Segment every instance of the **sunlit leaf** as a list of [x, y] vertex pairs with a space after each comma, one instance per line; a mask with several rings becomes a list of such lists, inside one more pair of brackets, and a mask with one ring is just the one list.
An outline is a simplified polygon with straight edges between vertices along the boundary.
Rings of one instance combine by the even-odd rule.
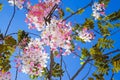
[[17, 43], [15, 39], [11, 36], [6, 36], [4, 40], [5, 40], [5, 44], [12, 46], [16, 45]]
[[0, 12], [2, 10], [3, 4], [0, 3]]

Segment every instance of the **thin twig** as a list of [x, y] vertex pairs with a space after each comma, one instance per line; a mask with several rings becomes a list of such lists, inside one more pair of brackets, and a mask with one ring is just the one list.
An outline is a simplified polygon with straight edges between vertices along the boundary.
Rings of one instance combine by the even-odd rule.
[[15, 9], [15, 0], [13, 0], [14, 2], [14, 8], [12, 16], [8, 24], [7, 28], [5, 32], [5, 35], [3, 36], [6, 36], [8, 31], [10, 27], [12, 22], [15, 15], [16, 10]]
[[[115, 50], [104, 54], [104, 56], [110, 55], [117, 52], [120, 52], [120, 49], [117, 49]], [[89, 61], [95, 60], [93, 59], [89, 59]]]
[[[60, 62], [61, 68], [62, 66], [63, 56], [61, 54], [61, 58]], [[60, 80], [62, 80], [62, 71], [61, 73]]]
[[86, 80], [85, 79], [89, 74], [92, 68], [92, 65], [90, 65], [89, 69], [86, 75], [84, 76], [82, 80]]
[[74, 80], [82, 70], [89, 61], [89, 57], [90, 58], [89, 56], [86, 61], [84, 63], [77, 71], [70, 80]]
[[93, 28], [94, 31], [100, 35], [101, 35], [101, 33], [94, 29]]
[[50, 20], [52, 19], [50, 19], [53, 13], [56, 9], [58, 6], [59, 5], [55, 4], [48, 15], [46, 16], [48, 17], [44, 17], [44, 18], [46, 25], [48, 24], [46, 22], [49, 22], [50, 24]]
[[67, 67], [65, 61], [63, 60], [65, 70], [69, 79], [70, 80], [70, 75], [67, 69]]
[[113, 72], [110, 80], [113, 80], [114, 74]]
[[51, 52], [50, 55], [51, 53], [50, 58], [50, 69], [48, 77], [49, 80], [52, 80], [52, 71], [54, 63], [54, 56], [52, 50]]
[[68, 16], [64, 19], [62, 20], [64, 21], [68, 19], [79, 12], [80, 10], [85, 9], [93, 4], [93, 0], [91, 0], [91, 2], [87, 5], [80, 9]]
[[16, 70], [15, 80], [17, 80], [18, 72], [18, 67]]
[[116, 34], [116, 33], [120, 32], [120, 29], [116, 31], [112, 33], [111, 32], [111, 36]]
[[120, 49], [116, 49], [116, 50], [109, 52], [103, 55], [109, 55], [113, 53], [120, 52]]
[[[29, 32], [26, 32], [26, 33], [37, 36], [41, 38], [41, 36], [37, 35], [37, 34]], [[19, 34], [17, 32], [15, 33], [11, 33], [6, 36], [11, 36], [12, 35]]]

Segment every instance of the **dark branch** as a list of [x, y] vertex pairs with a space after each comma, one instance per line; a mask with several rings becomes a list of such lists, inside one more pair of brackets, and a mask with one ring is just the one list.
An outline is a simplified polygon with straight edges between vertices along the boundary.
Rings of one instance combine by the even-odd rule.
[[119, 31], [120, 33], [120, 29], [116, 31], [111, 34], [111, 36], [117, 34]]
[[[25, 32], [32, 35], [37, 36], [41, 38], [42, 37], [34, 33], [29, 32]], [[9, 36], [14, 35], [19, 33], [11, 33], [6, 36]]]
[[18, 68], [16, 68], [16, 71], [15, 80], [17, 80], [18, 72]]
[[101, 33], [94, 29], [93, 28], [94, 31], [100, 35], [101, 35]]
[[[61, 68], [62, 66], [63, 56], [61, 54], [61, 58], [60, 62]], [[62, 80], [62, 71], [61, 73], [60, 80]]]
[[70, 80], [74, 80], [82, 70], [88, 62], [90, 57], [88, 57], [88, 58], [84, 63], [77, 71]]
[[120, 49], [116, 49], [116, 50], [109, 52], [103, 55], [108, 55], [118, 52], [120, 52]]
[[114, 74], [113, 72], [110, 80], [113, 80]]
[[5, 32], [5, 35], [3, 36], [6, 36], [8, 31], [10, 27], [12, 22], [15, 15], [16, 10], [15, 9], [15, 0], [14, 1], [14, 8], [12, 16], [8, 24], [7, 28]]
[[82, 80], [86, 80], [85, 79], [89, 74], [92, 68], [92, 65], [90, 65], [89, 69], [86, 75], [84, 76]]
[[69, 79], [70, 80], [70, 75], [67, 69], [67, 67], [65, 61], [63, 60], [65, 70]]
[[85, 9], [93, 4], [93, 0], [91, 0], [91, 2], [82, 8], [80, 9], [68, 16], [64, 19], [62, 20], [64, 21], [68, 19], [79, 12], [81, 10]]
[[52, 80], [52, 71], [54, 64], [54, 56], [52, 50], [51, 52], [50, 55], [51, 53], [50, 58], [50, 69], [48, 77], [48, 80]]

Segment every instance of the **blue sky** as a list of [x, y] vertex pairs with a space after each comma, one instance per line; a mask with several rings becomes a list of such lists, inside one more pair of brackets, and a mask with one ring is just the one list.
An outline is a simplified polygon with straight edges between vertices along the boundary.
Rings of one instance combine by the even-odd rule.
[[[25, 18], [25, 12], [26, 14], [25, 10], [17, 10], [14, 18], [10, 28], [8, 32], [8, 34], [12, 32], [16, 32], [20, 29], [30, 32], [32, 32], [38, 34], [40, 33], [35, 30], [29, 30], [27, 24], [24, 22]], [[13, 7], [11, 6], [7, 3], [7, 0], [0, 0], [0, 2], [2, 2], [4, 6], [3, 5], [3, 9], [0, 13], [0, 29], [2, 33], [4, 33], [8, 24], [10, 19], [13, 12]], [[73, 75], [78, 69], [81, 65], [80, 64], [80, 59], [76, 57], [75, 59], [74, 56], [75, 55], [64, 56], [64, 61], [66, 62], [67, 68], [68, 71], [71, 77], [73, 76]], [[70, 7], [73, 11], [75, 11], [80, 8], [81, 8], [90, 2], [92, 0], [62, 0], [63, 4], [61, 6], [64, 10], [64, 12], [66, 7]], [[90, 17], [90, 16], [92, 12], [91, 7], [88, 7], [82, 15], [75, 15], [69, 19], [68, 20], [68, 21], [72, 21], [73, 23], [77, 23], [81, 24], [86, 20], [84, 19]], [[120, 0], [111, 0], [107, 8], [106, 9], [106, 15], [109, 14], [114, 11], [118, 11], [119, 8], [120, 10]], [[119, 48], [120, 42], [119, 44], [120, 38], [120, 33], [117, 34], [111, 37], [112, 38], [116, 41], [114, 47], [115, 45], [115, 49]], [[79, 42], [76, 42], [76, 46], [79, 46], [83, 48], [83, 47], [88, 48], [89, 48], [97, 41], [95, 40], [90, 43], [83, 44]], [[81, 80], [87, 72], [89, 67], [89, 63], [85, 68], [78, 76], [75, 80]], [[30, 80], [28, 75], [21, 73], [19, 73], [18, 76], [18, 80]], [[12, 72], [12, 80], [14, 80], [15, 74], [16, 69], [14, 68], [13, 67], [10, 71]], [[62, 80], [69, 80], [69, 78], [68, 78], [66, 73], [65, 73]], [[119, 78], [120, 72], [119, 75], [115, 75], [115, 80], [120, 80], [120, 76]], [[65, 18], [68, 15], [70, 15], [70, 13], [66, 12], [65, 13]], [[109, 80], [110, 76], [111, 75], [107, 76], [106, 75], [106, 80]], [[94, 66], [93, 68], [92, 66], [91, 72], [95, 70]], [[58, 62], [61, 59], [57, 58], [56, 58]], [[33, 0], [33, 2], [37, 2], [37, 0]], [[96, 38], [99, 37], [98, 35]], [[80, 53], [79, 51], [76, 52]], [[10, 59], [13, 60], [13, 58]], [[91, 76], [91, 74], [88, 75]], [[98, 0], [93, 0], [96, 1]], [[85, 80], [87, 80], [86, 78]]]

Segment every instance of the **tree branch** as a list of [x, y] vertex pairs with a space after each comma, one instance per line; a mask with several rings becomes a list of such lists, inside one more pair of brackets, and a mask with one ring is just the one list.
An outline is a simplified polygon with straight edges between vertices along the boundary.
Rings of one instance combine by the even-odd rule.
[[12, 22], [15, 15], [16, 10], [15, 9], [15, 0], [13, 0], [14, 2], [14, 8], [12, 16], [8, 24], [7, 28], [5, 32], [5, 36], [4, 34], [5, 37], [10, 27]]
[[113, 53], [120, 52], [120, 49], [116, 49], [116, 50], [109, 52], [103, 55], [109, 55]]
[[52, 80], [52, 71], [54, 63], [54, 56], [52, 50], [51, 52], [50, 55], [51, 53], [50, 58], [50, 69], [48, 77], [49, 80]]
[[16, 70], [15, 80], [17, 80], [18, 72], [18, 67]]
[[113, 72], [112, 75], [110, 79], [111, 80], [113, 80], [114, 74]]
[[67, 69], [67, 67], [65, 61], [63, 60], [65, 70], [69, 79], [70, 80], [70, 75]]
[[93, 4], [93, 0], [91, 0], [91, 2], [87, 5], [80, 9], [68, 16], [64, 19], [62, 20], [64, 21], [68, 19], [79, 12], [80, 10], [85, 9]]
[[116, 33], [120, 32], [120, 29], [115, 32], [111, 33], [111, 36], [116, 34]]
[[92, 68], [92, 65], [90, 65], [89, 69], [86, 75], [84, 76], [82, 80], [86, 80], [85, 79], [89, 74]]
[[82, 70], [88, 62], [90, 57], [88, 57], [84, 64], [80, 67], [70, 80], [74, 80]]
[[[42, 37], [34, 33], [29, 32], [25, 32], [32, 35], [37, 36], [41, 38]], [[9, 36], [14, 35], [19, 33], [16, 33], [18, 32], [14, 33], [11, 33], [6, 36]]]

